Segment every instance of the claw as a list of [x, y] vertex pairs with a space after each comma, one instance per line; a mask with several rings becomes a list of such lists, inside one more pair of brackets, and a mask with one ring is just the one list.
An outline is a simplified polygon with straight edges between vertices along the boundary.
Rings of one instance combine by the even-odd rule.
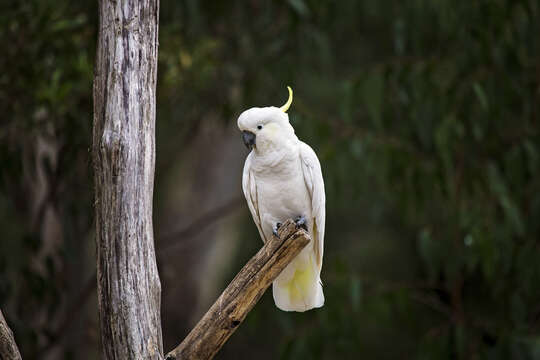
[[300, 216], [298, 216], [295, 220], [296, 227], [298, 228], [302, 227], [303, 229], [307, 231], [307, 223], [306, 218], [302, 215]]
[[279, 222], [278, 222], [274, 225], [273, 229], [273, 233], [276, 237], [278, 236], [278, 232], [279, 228], [283, 225]]

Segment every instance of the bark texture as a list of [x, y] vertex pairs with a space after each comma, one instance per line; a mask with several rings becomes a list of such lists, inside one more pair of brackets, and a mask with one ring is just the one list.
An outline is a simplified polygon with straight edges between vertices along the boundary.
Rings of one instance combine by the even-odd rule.
[[0, 309], [0, 360], [20, 360], [22, 359], [18, 348], [14, 338], [13, 333], [9, 327], [3, 315]]
[[279, 229], [279, 238], [274, 237], [263, 246], [256, 255], [252, 257], [249, 261], [236, 276], [196, 326], [188, 335], [181, 344], [167, 355], [166, 360], [194, 359], [203, 360], [212, 359], [244, 319], [272, 282], [281, 272], [310, 241], [309, 235], [303, 229], [297, 229], [293, 221], [289, 220]]
[[99, 0], [100, 22], [94, 80], [94, 108], [93, 153], [95, 184], [95, 199], [98, 299], [103, 359], [163, 359], [160, 313], [161, 287], [155, 257], [152, 218], [152, 206], [155, 156], [155, 105], [158, 47], [158, 26], [159, 0]]

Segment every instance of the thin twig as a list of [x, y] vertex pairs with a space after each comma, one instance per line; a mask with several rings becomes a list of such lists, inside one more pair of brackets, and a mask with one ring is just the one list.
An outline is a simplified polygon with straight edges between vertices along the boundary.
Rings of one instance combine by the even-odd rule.
[[207, 212], [183, 228], [157, 237], [157, 253], [158, 257], [162, 256], [168, 253], [172, 250], [177, 250], [182, 249], [189, 245], [189, 241], [202, 232], [211, 225], [215, 223], [239, 208], [244, 204], [243, 198], [239, 196], [230, 200], [226, 203]]

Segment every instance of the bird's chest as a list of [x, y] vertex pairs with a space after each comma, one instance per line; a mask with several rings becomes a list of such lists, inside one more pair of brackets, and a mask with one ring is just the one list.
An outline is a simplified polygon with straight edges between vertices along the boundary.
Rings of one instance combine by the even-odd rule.
[[282, 163], [278, 166], [266, 169], [256, 174], [257, 190], [257, 195], [261, 220], [268, 225], [274, 222], [279, 222], [302, 215], [308, 217], [311, 215], [311, 200], [305, 182], [299, 157]]

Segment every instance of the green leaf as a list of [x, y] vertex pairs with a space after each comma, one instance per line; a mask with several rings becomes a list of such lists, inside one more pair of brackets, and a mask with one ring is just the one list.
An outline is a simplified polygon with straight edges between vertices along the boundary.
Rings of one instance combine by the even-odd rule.
[[473, 85], [473, 89], [483, 109], [487, 111], [489, 107], [488, 100], [486, 95], [482, 87], [478, 82], [474, 82]]
[[350, 296], [352, 307], [354, 311], [358, 311], [359, 308], [361, 303], [362, 297], [362, 284], [361, 280], [357, 277], [353, 276], [351, 280], [350, 295]]
[[288, 0], [288, 2], [298, 15], [305, 17], [309, 15], [310, 11], [308, 7], [304, 1], [302, 0]]
[[506, 217], [509, 221], [513, 228], [516, 234], [520, 236], [524, 235], [525, 227], [522, 218], [520, 210], [512, 200], [507, 196], [503, 196], [500, 200], [503, 209]]

